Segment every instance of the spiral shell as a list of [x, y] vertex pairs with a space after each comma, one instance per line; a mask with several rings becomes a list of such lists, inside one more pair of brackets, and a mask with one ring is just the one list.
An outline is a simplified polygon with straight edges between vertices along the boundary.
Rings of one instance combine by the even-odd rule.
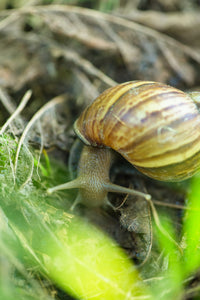
[[165, 181], [178, 181], [186, 179], [190, 177], [200, 169], [200, 115], [197, 107], [190, 95], [177, 89], [161, 83], [146, 81], [133, 81], [124, 83], [108, 89], [101, 94], [91, 105], [86, 108], [75, 123], [74, 127], [75, 131], [82, 141], [88, 145], [100, 147], [110, 147], [119, 153], [132, 164], [143, 173], [155, 179]]

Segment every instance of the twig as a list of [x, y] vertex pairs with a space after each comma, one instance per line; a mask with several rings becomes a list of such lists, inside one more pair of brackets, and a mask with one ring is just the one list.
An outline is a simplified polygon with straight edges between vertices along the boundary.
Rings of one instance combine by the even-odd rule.
[[29, 89], [25, 94], [16, 110], [12, 113], [12, 114], [4, 124], [0, 131], [0, 135], [2, 135], [6, 129], [16, 117], [24, 108], [29, 100], [30, 100], [32, 93], [31, 89], [30, 91]]

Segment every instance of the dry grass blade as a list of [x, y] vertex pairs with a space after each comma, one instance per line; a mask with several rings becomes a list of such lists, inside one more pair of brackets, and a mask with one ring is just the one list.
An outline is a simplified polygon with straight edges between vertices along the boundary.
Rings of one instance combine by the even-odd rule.
[[194, 82], [195, 74], [195, 72], [191, 65], [187, 63], [186, 62], [181, 64], [180, 62], [181, 58], [184, 62], [184, 58], [182, 57], [180, 52], [179, 56], [175, 55], [172, 50], [165, 46], [165, 45], [163, 42], [157, 41], [159, 47], [171, 68], [173, 70], [178, 74], [180, 78], [191, 84]]
[[9, 25], [13, 22], [17, 21], [20, 16], [19, 15], [14, 13], [15, 14], [11, 14], [6, 17], [6, 18], [1, 21], [0, 22], [0, 31], [3, 30]]
[[26, 92], [19, 105], [17, 108], [5, 123], [2, 127], [0, 131], [0, 135], [2, 135], [5, 131], [6, 129], [17, 116], [24, 108], [30, 99], [32, 94], [32, 90], [31, 92], [30, 90]]
[[[92, 10], [79, 7], [63, 5], [51, 5], [45, 6], [25, 7], [21, 9], [8, 11], [12, 15], [21, 17], [20, 21], [16, 18], [16, 24], [23, 21], [27, 15], [39, 18], [42, 23], [49, 32], [59, 38], [57, 47], [52, 47], [50, 51], [59, 50], [57, 53], [80, 68], [90, 76], [94, 76], [98, 78], [103, 82], [110, 86], [114, 85], [118, 80], [112, 80], [109, 76], [109, 63], [118, 59], [120, 54], [128, 70], [135, 73], [131, 75], [135, 78], [148, 78], [152, 80], [165, 82], [170, 80], [174, 75], [174, 73], [189, 85], [194, 83], [196, 75], [196, 66], [192, 63], [191, 59], [200, 64], [200, 53], [195, 49], [167, 35], [147, 26], [138, 24], [132, 21], [129, 21], [124, 18]], [[102, 58], [106, 52], [108, 63], [97, 68], [90, 52], [91, 49], [101, 52]], [[51, 47], [45, 32], [41, 31], [40, 38]], [[10, 28], [9, 35], [13, 34], [11, 23], [7, 22], [8, 27]], [[142, 66], [152, 66], [146, 73], [146, 67]], [[6, 12], [0, 13], [5, 18]], [[64, 41], [67, 41], [67, 49]], [[35, 33], [33, 29], [31, 36]], [[89, 60], [84, 58], [89, 56]], [[31, 67], [34, 68], [34, 63]], [[37, 71], [39, 72], [39, 66]]]
[[43, 114], [57, 105], [62, 103], [65, 101], [65, 97], [62, 95], [59, 96], [53, 99], [46, 104], [41, 108], [35, 114], [31, 119], [25, 128], [21, 137], [19, 141], [18, 146], [16, 152], [15, 160], [14, 165], [14, 169], [15, 175], [17, 170], [17, 166], [20, 150], [21, 148], [27, 135], [27, 134], [31, 128], [36, 122]]
[[7, 111], [11, 114], [15, 111], [16, 107], [15, 105], [10, 98], [6, 91], [7, 90], [5, 90], [2, 88], [0, 88], [0, 100]]
[[64, 53], [64, 57], [68, 60], [79, 66], [84, 72], [88, 74], [98, 78], [109, 86], [114, 86], [118, 83], [117, 82], [113, 80], [108, 76], [105, 74], [100, 70], [95, 67], [92, 63], [87, 60], [83, 58], [79, 55], [73, 51], [68, 51], [70, 50], [65, 49]]
[[162, 225], [159, 218], [158, 214], [154, 205], [152, 201], [151, 200], [149, 201], [151, 209], [155, 222], [156, 225], [160, 232], [165, 236], [176, 246], [179, 251], [181, 255], [183, 255], [183, 251], [179, 244], [173, 239], [167, 231]]
[[133, 30], [139, 33], [141, 33], [147, 36], [155, 38], [156, 40], [164, 42], [172, 46], [177, 47], [184, 51], [187, 55], [196, 60], [200, 63], [200, 53], [183, 44], [168, 36], [164, 34], [157, 32], [157, 31], [142, 25], [123, 19], [123, 18], [107, 14], [97, 11], [83, 8], [79, 7], [63, 5], [53, 5], [49, 6], [42, 7], [42, 6], [28, 8], [26, 9], [22, 9], [22, 12], [37, 13], [42, 13], [46, 18], [48, 13], [56, 12], [60, 12], [73, 13], [88, 17], [90, 17], [98, 22], [101, 20], [106, 20], [107, 22], [114, 23]]
[[200, 24], [199, 11], [195, 9], [185, 9], [184, 11], [180, 11], [175, 9], [170, 12], [159, 11], [151, 10], [141, 11], [134, 9], [127, 11], [125, 17], [133, 21], [151, 28], [159, 32], [162, 32], [166, 34], [170, 34], [178, 40], [180, 40], [185, 43], [191, 47], [199, 47], [200, 43], [200, 33], [199, 28]]

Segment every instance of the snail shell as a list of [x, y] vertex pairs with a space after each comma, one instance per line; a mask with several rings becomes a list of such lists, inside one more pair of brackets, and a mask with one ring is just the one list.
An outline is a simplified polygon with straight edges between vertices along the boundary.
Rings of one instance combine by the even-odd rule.
[[101, 94], [92, 104], [85, 109], [74, 125], [75, 131], [82, 141], [88, 145], [99, 147], [110, 147], [119, 153], [134, 166], [143, 173], [155, 179], [165, 181], [178, 181], [186, 179], [190, 177], [200, 169], [200, 115], [197, 107], [190, 95], [170, 86], [160, 83], [148, 81], [134, 81], [124, 83], [108, 89]]

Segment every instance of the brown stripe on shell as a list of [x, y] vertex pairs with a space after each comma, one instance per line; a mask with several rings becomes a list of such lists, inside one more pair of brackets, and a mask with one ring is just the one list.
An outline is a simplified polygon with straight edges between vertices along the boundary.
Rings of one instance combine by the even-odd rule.
[[[167, 100], [170, 100], [170, 98], [175, 98], [177, 94], [178, 96], [180, 95], [178, 91], [169, 92], [167, 91], [163, 91], [159, 94], [152, 94], [148, 96], [150, 97], [145, 96], [141, 97], [141, 101], [137, 103], [132, 107], [130, 109], [127, 113], [127, 114], [131, 114], [133, 110], [133, 112], [138, 109], [139, 110], [141, 106], [145, 106], [144, 105], [152, 102], [153, 99], [154, 103], [155, 104], [160, 102], [160, 97], [164, 98], [164, 97], [168, 99], [166, 100], [166, 104], [168, 102]], [[126, 114], [124, 114], [121, 118], [121, 119], [123, 122], [126, 118]], [[182, 102], [181, 101], [177, 104], [180, 105], [185, 102], [180, 103]], [[173, 107], [174, 106], [178, 105], [174, 102], [174, 103]], [[169, 106], [167, 106], [164, 110], [167, 109], [168, 109]], [[181, 99], [182, 98], [178, 99], [181, 100]], [[158, 112], [157, 110], [156, 113]], [[172, 107], [171, 105], [170, 107]], [[162, 101], [163, 103], [163, 100]], [[163, 110], [163, 107], [162, 109]]]
[[80, 138], [83, 142], [89, 145], [97, 146], [100, 142], [98, 138], [98, 136], [99, 132], [97, 130], [97, 135], [95, 130], [98, 126], [99, 120], [98, 115], [99, 111], [98, 106], [98, 102], [105, 102], [105, 99], [110, 98], [112, 98], [112, 95], [116, 93], [121, 87], [120, 86], [116, 86], [108, 89], [95, 99], [94, 102], [87, 107], [85, 109], [74, 124], [74, 129], [76, 133]]
[[[183, 101], [181, 104], [180, 100], [178, 104], [175, 103], [175, 101], [173, 106], [169, 103], [170, 106], [164, 107], [166, 108], [161, 108], [160, 110], [150, 111], [149, 106], [147, 112], [144, 108], [139, 111], [144, 112], [145, 116], [136, 123], [131, 123], [134, 118], [135, 107], [136, 108], [137, 108], [136, 112], [138, 112], [140, 107], [139, 106], [137, 102], [137, 105], [132, 107], [128, 110], [124, 111], [122, 107], [122, 109], [119, 113], [115, 115], [115, 118], [112, 119], [111, 113], [114, 115], [114, 108], [113, 106], [113, 111], [109, 114], [110, 119], [110, 123], [107, 117], [107, 122], [105, 128], [104, 142], [107, 146], [108, 145], [107, 143], [112, 140], [114, 134], [119, 130], [120, 126], [124, 126], [123, 125], [127, 127], [127, 131], [130, 134], [130, 130], [134, 130], [135, 139], [136, 139], [138, 134], [143, 136], [143, 132], [142, 128], [145, 128], [145, 124], [148, 120], [148, 123], [152, 121], [152, 125], [155, 125], [156, 129], [158, 126], [158, 122], [159, 118], [162, 118], [161, 114], [165, 112], [166, 114], [167, 110], [169, 110], [178, 106], [183, 105]], [[146, 103], [151, 101], [145, 100], [139, 105], [144, 106], [145, 102]], [[124, 145], [122, 148], [126, 148], [127, 146], [128, 145]], [[154, 99], [153, 95], [152, 98], [148, 98], [151, 100]], [[146, 127], [147, 131], [150, 128]], [[129, 141], [130, 141], [131, 137], [130, 135]], [[122, 147], [118, 147], [119, 149]], [[167, 100], [166, 103], [167, 105]]]
[[[119, 150], [120, 153], [133, 164], [136, 164], [140, 166], [146, 167], [167, 165], [173, 163], [183, 160], [184, 158], [188, 158], [198, 152], [200, 148], [200, 132], [199, 117], [195, 118], [199, 125], [195, 127], [194, 120], [189, 120], [191, 121], [186, 122], [184, 127], [186, 132], [188, 126], [189, 128], [192, 122], [194, 124], [193, 128], [185, 136], [184, 131], [178, 136], [171, 140], [171, 143], [166, 140], [166, 144], [158, 144], [153, 135], [139, 144], [132, 149], [134, 150], [129, 152]], [[180, 121], [180, 126], [183, 127], [183, 125]], [[190, 148], [191, 144], [194, 147]]]
[[[124, 152], [122, 153], [121, 154], [127, 158], [132, 164], [143, 167], [155, 167], [171, 165], [171, 164], [176, 163], [182, 162], [186, 159], [188, 159], [200, 151], [200, 134], [198, 134], [191, 139], [191, 141], [182, 141], [182, 144], [178, 145], [175, 142], [174, 145], [175, 147], [167, 151], [152, 155], [146, 156], [145, 159], [142, 155], [142, 150], [140, 160], [139, 158], [135, 159], [134, 155], [130, 155], [133, 153], [131, 153], [124, 155]], [[139, 149], [135, 150], [139, 152]], [[149, 153], [151, 152], [149, 149]]]
[[[123, 114], [120, 114], [120, 105], [127, 107], [126, 102], [124, 103], [118, 102], [118, 108], [116, 105], [113, 107], [112, 114], [109, 114], [110, 120], [107, 118], [106, 126], [104, 128], [104, 144], [113, 148], [118, 151], [118, 149], [125, 148], [127, 147], [126, 141], [127, 139], [127, 143], [130, 143], [133, 137], [133, 142], [139, 135], [145, 135], [148, 130], [155, 127], [157, 131], [158, 126], [163, 126], [162, 123], [169, 121], [162, 118], [162, 114], [164, 111], [163, 107], [160, 109], [161, 113], [159, 117], [159, 112], [152, 112], [151, 116], [149, 113], [151, 106], [151, 101], [149, 101], [149, 105], [147, 109], [141, 101], [141, 106], [143, 105], [144, 109], [139, 110], [146, 114], [146, 120], [148, 120], [148, 124], [145, 123], [143, 118], [143, 124], [141, 124], [140, 120], [135, 123], [137, 124], [132, 124], [128, 119], [133, 120], [132, 113], [134, 117], [134, 109], [125, 108], [129, 111], [131, 118], [122, 118], [125, 114], [122, 108]], [[180, 106], [181, 104], [182, 108], [185, 101], [185, 94], [181, 92], [181, 97], [177, 98]], [[189, 101], [189, 106], [194, 106], [191, 99], [186, 103], [186, 106]], [[121, 144], [122, 138], [125, 134], [124, 145]], [[174, 94], [171, 93], [171, 97], [174, 104]], [[163, 103], [167, 105], [169, 101], [163, 100]], [[132, 94], [131, 96], [126, 94], [126, 101], [129, 96], [132, 98]], [[153, 109], [157, 109], [158, 105], [154, 105]], [[168, 100], [171, 99], [168, 94]], [[159, 119], [162, 122], [159, 125]], [[171, 119], [174, 120], [174, 115]], [[155, 100], [154, 97], [150, 99]], [[115, 107], [116, 107], [116, 115], [115, 112]], [[171, 88], [173, 90], [177, 91], [175, 89]], [[155, 117], [158, 115], [158, 118]], [[125, 136], [128, 135], [128, 138]], [[121, 137], [120, 135], [121, 131]], [[130, 122], [130, 127], [129, 125]]]
[[[175, 133], [173, 134], [174, 133], [177, 127], [177, 132], [179, 128], [179, 126], [182, 126], [182, 130], [184, 128], [183, 125], [183, 118], [180, 117], [182, 116], [178, 116], [178, 117], [175, 121], [174, 118], [168, 122], [166, 127], [164, 126], [163, 128], [162, 124], [157, 123], [158, 126], [155, 126], [152, 128], [147, 129], [144, 133], [136, 138], [133, 138], [132, 141], [129, 139], [129, 144], [125, 146], [120, 145], [122, 146], [118, 150], [128, 153], [133, 151], [132, 150], [140, 145], [145, 142], [147, 145], [151, 139], [158, 139], [158, 143], [162, 143], [162, 141], [166, 141], [170, 139], [170, 135], [169, 137], [164, 136], [164, 131], [167, 136], [168, 131], [172, 131], [171, 137], [171, 144], [175, 146], [174, 140], [176, 136], [175, 137]], [[189, 114], [189, 113], [185, 115], [184, 114], [184, 118], [188, 120], [184, 122], [187, 127], [189, 127], [189, 123], [192, 119], [192, 124], [195, 120], [199, 122], [199, 117], [198, 113]], [[195, 131], [197, 129], [193, 127]], [[161, 137], [161, 134], [163, 134], [163, 137]], [[157, 131], [160, 129], [160, 132]], [[161, 132], [163, 129], [163, 133]], [[158, 136], [160, 133], [160, 137]], [[148, 120], [148, 115], [147, 118]], [[151, 118], [152, 120], [152, 115]]]
[[[173, 100], [173, 106], [177, 105], [174, 100], [175, 100], [175, 96], [177, 95], [180, 96], [176, 99], [178, 103], [178, 105], [183, 105], [181, 104], [185, 103], [185, 99], [179, 95], [181, 94], [176, 91], [174, 91], [169, 93], [168, 91], [162, 91], [162, 93], [157, 94], [155, 93], [148, 96], [147, 98], [146, 93], [143, 97], [142, 93], [138, 102], [128, 104], [127, 100], [125, 104], [124, 102], [124, 106], [127, 106], [126, 113], [125, 111], [122, 115], [122, 110], [119, 110], [120, 120], [123, 122], [130, 119], [126, 117], [129, 116], [134, 117], [134, 111], [143, 111], [148, 113], [151, 112], [156, 111], [157, 114], [158, 110], [158, 105], [162, 103], [162, 106], [165, 104], [165, 107], [161, 107], [159, 111], [161, 112], [165, 109], [169, 109], [167, 108], [172, 105], [169, 101]], [[146, 105], [147, 106], [148, 104], [148, 109], [144, 106]], [[165, 97], [166, 98], [168, 99], [166, 101]], [[121, 105], [122, 107], [122, 103], [120, 103]], [[165, 100], [162, 99], [164, 98]]]
[[200, 171], [200, 166], [199, 162], [200, 158], [200, 152], [198, 152], [188, 159], [184, 160], [183, 162], [177, 163], [162, 167], [148, 168], [139, 167], [135, 166], [136, 168], [144, 174], [154, 179], [162, 181], [174, 181], [172, 182], [185, 180], [189, 178], [195, 174]]
[[[110, 114], [112, 111], [112, 110], [120, 100], [125, 98], [130, 92], [130, 91], [135, 90], [144, 86], [149, 86], [155, 83], [153, 82], [148, 82], [137, 81], [133, 82], [129, 82], [129, 84], [130, 88], [123, 91], [123, 93], [121, 93], [119, 97], [107, 97], [108, 99], [107, 98], [108, 104], [109, 102], [108, 108], [105, 112], [104, 116], [103, 117], [100, 121], [101, 124], [105, 124], [107, 119], [108, 119]], [[122, 84], [118, 86], [120, 87], [120, 90], [123, 85]]]
[[77, 132], [80, 132], [81, 136], [84, 136], [84, 139], [89, 141], [90, 144], [95, 146], [97, 145], [101, 145], [102, 141], [101, 140], [101, 120], [103, 120], [105, 115], [107, 111], [107, 109], [112, 101], [115, 101], [115, 98], [122, 93], [123, 93], [123, 90], [127, 90], [132, 83], [129, 82], [110, 88], [106, 90], [98, 97], [94, 100], [94, 102], [85, 109], [79, 118], [76, 123]]
[[126, 91], [130, 89], [130, 85], [135, 87], [140, 86], [145, 84], [152, 84], [155, 82], [149, 82], [135, 81], [133, 82], [127, 82], [110, 88], [106, 90], [99, 96], [95, 99], [93, 103], [88, 106], [83, 112], [75, 123], [74, 127], [75, 131], [86, 144], [90, 144], [96, 146], [101, 145], [102, 141], [102, 127], [101, 123], [104, 122], [104, 117], [107, 111], [114, 101], [119, 98], [121, 94], [126, 93]]
[[[115, 116], [117, 117], [113, 120], [112, 118], [113, 112], [114, 111], [116, 106], [118, 105], [120, 106], [120, 110], [117, 110], [117, 113], [122, 113], [125, 108], [127, 111], [127, 103], [126, 103], [129, 98], [133, 101], [134, 100], [136, 100], [135, 96], [131, 93], [133, 91], [138, 89], [140, 92], [141, 87], [148, 87], [156, 83], [152, 82], [135, 82], [137, 83], [132, 84], [132, 85], [129, 90], [125, 91], [122, 95], [110, 104], [108, 109], [104, 117], [100, 122], [102, 132], [102, 142], [106, 144], [106, 140], [110, 139], [109, 138], [109, 134], [106, 134], [107, 131], [107, 133], [112, 131], [112, 129], [108, 130], [108, 124], [110, 117], [112, 120], [112, 122], [113, 128], [119, 120], [118, 115], [116, 114]], [[131, 103], [133, 107], [133, 104], [136, 106], [137, 103]], [[142, 99], [142, 98], [137, 99], [139, 100], [141, 103]], [[123, 122], [123, 120], [120, 121]]]

